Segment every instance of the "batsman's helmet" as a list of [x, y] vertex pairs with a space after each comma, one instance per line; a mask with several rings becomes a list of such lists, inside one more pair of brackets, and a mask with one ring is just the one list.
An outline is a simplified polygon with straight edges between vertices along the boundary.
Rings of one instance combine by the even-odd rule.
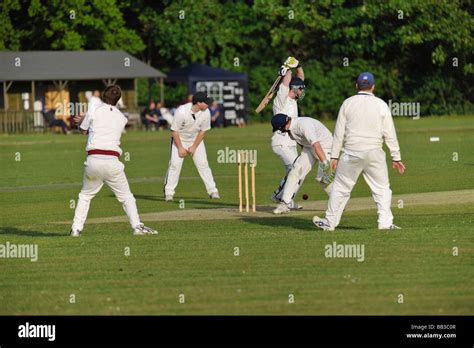
[[297, 77], [292, 77], [291, 81], [290, 82], [290, 88], [298, 91], [300, 92], [295, 92], [296, 99], [300, 99], [299, 100], [303, 99], [303, 98], [305, 94], [305, 89], [306, 87], [303, 80], [301, 78]]
[[292, 77], [291, 81], [290, 82], [290, 88], [300, 88], [304, 89], [305, 87], [304, 81], [301, 78], [297, 77]]
[[285, 127], [287, 123], [288, 123], [290, 119], [288, 115], [282, 114], [276, 114], [272, 117], [271, 122], [273, 128], [273, 132], [279, 130], [283, 132], [286, 132]]

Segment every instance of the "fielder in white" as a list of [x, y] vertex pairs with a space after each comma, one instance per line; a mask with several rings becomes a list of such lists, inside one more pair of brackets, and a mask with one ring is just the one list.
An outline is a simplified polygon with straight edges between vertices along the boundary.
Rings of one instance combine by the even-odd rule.
[[172, 136], [171, 143], [169, 167], [166, 175], [164, 191], [166, 201], [172, 201], [177, 187], [182, 166], [184, 159], [187, 155], [191, 155], [195, 165], [205, 185], [208, 195], [213, 199], [220, 199], [219, 194], [210, 168], [208, 163], [204, 140], [205, 132], [211, 128], [211, 117], [208, 108], [212, 101], [204, 92], [198, 92], [192, 98], [192, 102], [180, 106], [176, 111], [171, 127], [170, 126]]
[[120, 86], [114, 85], [106, 88], [103, 94], [103, 103], [98, 103], [93, 109], [88, 111], [85, 117], [77, 116], [75, 120], [82, 132], [89, 135], [86, 148], [88, 155], [85, 165], [82, 190], [80, 192], [70, 236], [79, 237], [86, 221], [91, 201], [106, 183], [111, 188], [117, 199], [121, 202], [130, 222], [134, 235], [158, 234], [158, 232], [145, 226], [140, 220], [138, 213], [135, 199], [130, 190], [124, 170], [124, 164], [118, 160], [122, 152], [120, 145], [120, 138], [127, 122], [126, 117], [115, 107], [121, 96]]
[[332, 185], [331, 183], [332, 179], [329, 175], [329, 161], [331, 148], [333, 140], [331, 132], [319, 121], [309, 117], [291, 118], [287, 115], [282, 114], [278, 114], [272, 117], [272, 124], [274, 131], [278, 130], [282, 133], [287, 133], [291, 139], [303, 147], [300, 154], [293, 163], [289, 172], [286, 176], [281, 201], [277, 208], [272, 212], [275, 214], [282, 214], [290, 212], [290, 204], [301, 186], [306, 176], [311, 170], [315, 163], [319, 162], [318, 173], [316, 179], [325, 191], [329, 194]]
[[[293, 57], [289, 57], [281, 67], [279, 73], [283, 78], [273, 102], [273, 114], [284, 114], [294, 119], [298, 118], [298, 110], [297, 101], [303, 99], [305, 93], [304, 76], [304, 72], [298, 60]], [[273, 194], [272, 200], [276, 202], [280, 202], [282, 198], [284, 188], [287, 175], [291, 169], [294, 162], [298, 156], [297, 143], [289, 137], [287, 132], [282, 132], [278, 130], [273, 132], [271, 143], [273, 152], [281, 159], [285, 169], [285, 175], [280, 184]], [[292, 198], [290, 204], [290, 209], [302, 209], [302, 206], [296, 204]], [[292, 76], [291, 68], [296, 68], [297, 76], [295, 77]]]
[[[313, 222], [318, 228], [331, 231], [338, 226], [345, 207], [350, 197], [351, 192], [361, 173], [369, 186], [378, 211], [378, 226], [379, 230], [392, 229], [399, 229], [399, 227], [393, 224], [393, 216], [390, 208], [392, 193], [389, 182], [385, 153], [382, 147], [384, 140], [390, 151], [392, 159], [392, 167], [403, 174], [406, 168], [401, 161], [400, 150], [393, 121], [389, 107], [382, 99], [374, 96], [375, 81], [373, 75], [367, 71], [359, 75], [356, 85], [358, 93], [344, 101], [340, 109], [336, 125], [331, 153], [330, 171], [337, 169], [326, 212], [325, 218], [314, 217]], [[344, 153], [340, 156], [342, 146], [344, 146]]]

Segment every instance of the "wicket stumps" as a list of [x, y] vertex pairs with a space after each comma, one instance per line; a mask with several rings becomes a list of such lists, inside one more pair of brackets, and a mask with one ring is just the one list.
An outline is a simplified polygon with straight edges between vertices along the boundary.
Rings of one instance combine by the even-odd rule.
[[248, 151], [238, 151], [237, 155], [238, 169], [238, 179], [239, 201], [239, 212], [243, 212], [243, 205], [242, 182], [242, 164], [244, 168], [244, 180], [245, 192], [246, 212], [249, 212], [249, 179], [248, 168], [250, 163], [251, 181], [252, 205], [252, 212], [256, 212], [256, 204], [255, 181], [255, 165], [254, 161], [249, 161], [249, 155]]

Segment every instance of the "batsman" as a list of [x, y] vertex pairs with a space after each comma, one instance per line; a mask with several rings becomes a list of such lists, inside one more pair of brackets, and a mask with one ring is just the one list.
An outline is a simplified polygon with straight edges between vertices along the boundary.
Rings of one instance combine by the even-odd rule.
[[[289, 56], [279, 70], [279, 75], [283, 77], [278, 89], [277, 94], [273, 102], [273, 115], [282, 114], [286, 115], [292, 119], [298, 119], [298, 108], [297, 101], [302, 100], [305, 94], [304, 73], [302, 66], [296, 58]], [[276, 202], [281, 202], [287, 175], [291, 169], [294, 162], [298, 156], [297, 145], [296, 141], [289, 137], [288, 133], [280, 130], [274, 130], [271, 142], [273, 152], [279, 157], [282, 162], [285, 169], [285, 176], [281, 181], [279, 187], [273, 192], [272, 200]], [[293, 197], [288, 205], [289, 209], [302, 209], [303, 207], [294, 202]], [[296, 76], [292, 75], [291, 68], [296, 68]]]

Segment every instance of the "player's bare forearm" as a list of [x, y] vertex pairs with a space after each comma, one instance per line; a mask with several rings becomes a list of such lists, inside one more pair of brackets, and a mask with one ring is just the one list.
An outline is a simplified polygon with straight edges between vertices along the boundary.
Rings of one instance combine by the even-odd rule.
[[297, 77], [304, 81], [305, 77], [304, 72], [302, 67], [298, 67], [296, 70], [296, 73]]
[[75, 115], [77, 116], [73, 116], [73, 121], [78, 127], [80, 126], [82, 122], [85, 117], [85, 115]]
[[83, 130], [85, 129], [80, 128], [80, 126], [82, 123], [85, 117], [85, 115], [75, 115], [77, 116], [73, 116], [73, 123], [78, 127], [82, 134], [86, 135], [88, 134], [88, 130]]
[[171, 131], [171, 133], [173, 140], [178, 148], [179, 149], [183, 148], [183, 146], [181, 140], [177, 131]]
[[172, 138], [175, 143], [175, 144], [178, 149], [178, 153], [179, 157], [183, 158], [186, 157], [187, 153], [187, 149], [184, 148], [181, 141], [179, 134], [177, 131], [171, 131]]
[[317, 142], [313, 144], [313, 148], [321, 163], [322, 162], [326, 162], [327, 159], [325, 153], [322, 148], [319, 142]]
[[196, 148], [197, 148], [204, 138], [205, 134], [205, 131], [200, 131], [196, 137], [196, 138], [192, 146]]
[[282, 83], [284, 86], [289, 87], [290, 82], [292, 77], [292, 73], [290, 69], [289, 68], [286, 74], [283, 78]]

